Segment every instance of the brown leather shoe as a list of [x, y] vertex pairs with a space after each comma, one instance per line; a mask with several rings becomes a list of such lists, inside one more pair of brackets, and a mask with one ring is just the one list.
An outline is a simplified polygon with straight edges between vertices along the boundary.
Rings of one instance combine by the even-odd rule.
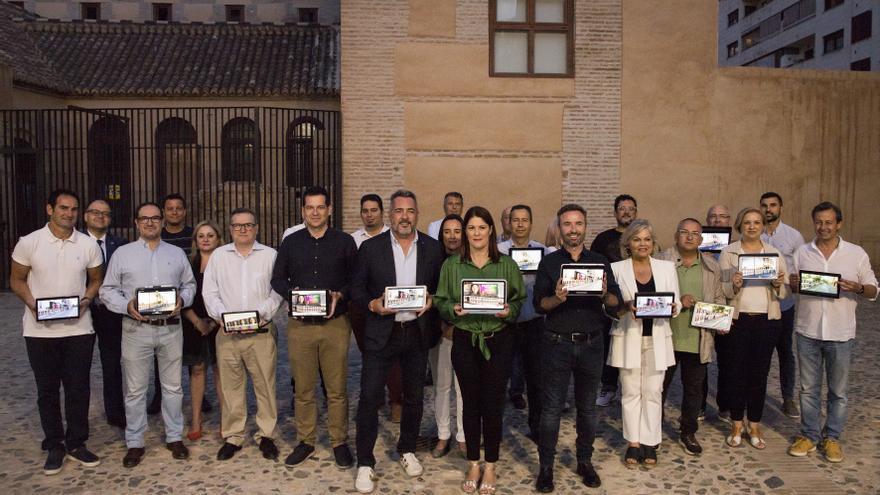
[[141, 461], [143, 457], [145, 452], [145, 448], [129, 448], [123, 460], [123, 466], [127, 468], [132, 468], [137, 466]]
[[172, 458], [180, 460], [185, 460], [189, 458], [189, 451], [187, 447], [180, 441], [172, 442], [166, 444], [167, 449], [172, 452]]

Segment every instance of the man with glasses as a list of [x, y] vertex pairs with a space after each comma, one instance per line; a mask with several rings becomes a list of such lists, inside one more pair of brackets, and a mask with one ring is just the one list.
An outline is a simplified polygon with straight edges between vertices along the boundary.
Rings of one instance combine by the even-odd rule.
[[[277, 331], [271, 319], [283, 300], [270, 286], [272, 270], [277, 254], [275, 250], [256, 241], [259, 230], [256, 214], [248, 208], [239, 208], [232, 211], [230, 218], [230, 231], [232, 242], [217, 249], [210, 258], [205, 270], [202, 293], [209, 316], [218, 322], [221, 328], [216, 337], [217, 361], [223, 400], [221, 420], [221, 433], [225, 440], [216, 457], [221, 461], [231, 459], [244, 442], [247, 413], [246, 386], [250, 375], [257, 404], [256, 422], [258, 431], [254, 438], [264, 458], [276, 460], [279, 454], [273, 439], [277, 434], [276, 374], [277, 348]], [[259, 319], [259, 329], [244, 333], [227, 332], [223, 322], [223, 313], [256, 311]]]
[[[104, 410], [109, 425], [124, 429], [126, 425], [122, 381], [121, 354], [122, 316], [109, 310], [98, 298], [91, 303], [90, 310], [99, 348], [103, 379], [103, 388]], [[127, 243], [125, 239], [110, 234], [108, 230], [111, 222], [111, 207], [106, 201], [99, 199], [89, 203], [84, 216], [85, 226], [84, 233], [96, 241], [102, 252], [102, 269], [106, 272], [107, 263], [117, 248]]]
[[675, 262], [681, 297], [682, 309], [678, 317], [671, 320], [673, 345], [676, 364], [666, 369], [663, 390], [664, 403], [677, 367], [681, 369], [681, 379], [683, 391], [681, 409], [679, 443], [688, 455], [701, 455], [702, 448], [695, 436], [698, 426], [698, 420], [703, 400], [703, 390], [707, 377], [707, 366], [712, 356], [714, 340], [712, 331], [691, 326], [693, 308], [698, 301], [724, 305], [726, 301], [721, 286], [721, 270], [719, 264], [710, 254], [700, 252], [699, 247], [702, 241], [702, 227], [697, 219], [685, 218], [679, 222], [674, 239], [675, 245], [662, 253], [657, 258]]
[[[163, 227], [162, 211], [156, 203], [148, 202], [137, 207], [135, 224], [140, 239], [119, 248], [109, 263], [99, 295], [110, 311], [123, 315], [122, 332], [122, 357], [126, 394], [125, 399], [126, 421], [125, 439], [128, 450], [123, 460], [123, 467], [132, 468], [140, 463], [144, 454], [144, 433], [147, 427], [146, 394], [150, 378], [150, 364], [156, 357], [163, 393], [162, 412], [167, 450], [171, 451], [174, 459], [188, 459], [189, 452], [182, 442], [183, 426], [181, 373], [182, 367], [182, 344], [183, 338], [180, 314], [181, 309], [192, 304], [196, 290], [196, 282], [189, 262], [183, 250], [161, 240], [160, 234]], [[167, 317], [149, 318], [138, 312], [136, 289], [156, 286], [173, 287], [178, 289], [177, 305]]]
[[[600, 254], [606, 257], [610, 263], [621, 261], [622, 257], [619, 244], [623, 232], [637, 216], [637, 203], [635, 198], [627, 194], [621, 194], [614, 199], [614, 213], [617, 225], [616, 227], [599, 233], [593, 241], [590, 247], [590, 251]], [[603, 369], [602, 380], [602, 388], [596, 400], [596, 404], [602, 407], [606, 407], [619, 398], [618, 392], [618, 385], [619, 373], [618, 368], [613, 367], [606, 364]], [[606, 362], [611, 338], [607, 332], [610, 331], [611, 325], [608, 321], [606, 330], [606, 338], [604, 344], [604, 358]]]
[[[100, 287], [102, 257], [100, 247], [84, 234], [74, 229], [79, 214], [79, 197], [72, 191], [60, 189], [50, 193], [45, 210], [50, 219], [46, 226], [19, 239], [12, 254], [10, 288], [25, 305], [22, 323], [27, 353], [37, 387], [37, 405], [44, 436], [41, 449], [49, 452], [43, 470], [46, 475], [58, 474], [62, 469], [65, 458], [73, 459], [88, 467], [100, 465], [100, 459], [85, 447], [89, 434], [90, 370], [95, 339], [89, 307]], [[80, 305], [76, 317], [52, 322], [37, 321], [37, 299], [67, 297], [76, 296]], [[60, 393], [62, 386], [64, 391], [64, 413], [66, 428], [62, 420]]]
[[296, 466], [307, 460], [315, 450], [317, 422], [317, 406], [315, 400], [315, 390], [319, 369], [323, 375], [327, 391], [328, 413], [328, 427], [336, 464], [341, 468], [350, 468], [354, 460], [348, 446], [348, 400], [346, 388], [347, 366], [350, 332], [346, 314], [352, 274], [356, 263], [357, 248], [351, 235], [329, 226], [329, 218], [332, 213], [329, 194], [325, 188], [313, 185], [304, 192], [302, 215], [305, 220], [306, 228], [289, 235], [280, 246], [273, 270], [271, 285], [278, 294], [287, 299], [291, 289], [330, 291], [330, 298], [327, 316], [314, 316], [289, 319], [287, 330], [290, 364], [295, 382], [296, 427], [299, 444], [285, 460], [287, 466]]
[[[731, 227], [731, 216], [729, 208], [725, 205], [721, 204], [714, 204], [708, 210], [706, 216], [706, 225], [710, 227]], [[716, 401], [718, 408], [718, 418], [723, 422], [731, 424], [730, 415], [730, 406], [726, 403], [726, 399], [721, 392], [725, 387], [720, 383], [721, 376], [719, 372], [718, 379], [719, 381], [716, 392]], [[705, 418], [707, 403], [709, 383], [708, 375], [703, 387], [703, 396], [701, 410], [698, 420], [702, 422]], [[717, 261], [720, 253], [712, 253], [712, 257]], [[716, 352], [723, 352], [719, 347], [718, 341], [716, 344]]]
[[720, 204], [715, 204], [708, 209], [706, 217], [706, 225], [712, 227], [730, 227], [731, 216], [729, 208], [727, 206]]

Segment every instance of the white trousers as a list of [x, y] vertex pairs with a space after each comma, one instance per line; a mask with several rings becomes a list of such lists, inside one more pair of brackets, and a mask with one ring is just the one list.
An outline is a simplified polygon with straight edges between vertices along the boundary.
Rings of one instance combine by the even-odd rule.
[[456, 441], [460, 443], [466, 442], [462, 422], [462, 399], [459, 385], [452, 366], [451, 357], [452, 341], [441, 337], [440, 343], [429, 350], [429, 359], [435, 392], [435, 402], [434, 409], [438, 432], [438, 439], [447, 441], [451, 436], [450, 414], [451, 396], [452, 389], [454, 386], [456, 399]]
[[624, 438], [629, 442], [637, 442], [643, 445], [654, 446], [661, 444], [662, 402], [662, 394], [665, 372], [655, 370], [655, 363], [652, 336], [642, 337], [641, 354], [641, 367], [632, 369], [620, 368], [620, 378], [622, 393], [622, 409], [623, 431]]

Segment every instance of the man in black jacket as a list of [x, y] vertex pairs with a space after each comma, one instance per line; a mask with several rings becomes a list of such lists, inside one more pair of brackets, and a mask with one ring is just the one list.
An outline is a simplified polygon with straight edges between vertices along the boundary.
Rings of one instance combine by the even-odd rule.
[[[355, 487], [360, 493], [371, 493], [375, 487], [375, 458], [373, 454], [378, 428], [378, 410], [384, 400], [384, 385], [393, 360], [399, 360], [403, 378], [403, 409], [398, 446], [401, 464], [408, 476], [420, 476], [423, 470], [414, 454], [423, 410], [423, 387], [429, 349], [435, 344], [439, 335], [439, 319], [432, 308], [431, 295], [436, 289], [443, 257], [437, 241], [417, 231], [418, 209], [415, 194], [400, 189], [391, 196], [390, 230], [364, 242], [359, 250], [357, 266], [352, 284], [353, 303], [368, 310], [364, 340], [361, 392], [357, 416], [357, 449], [358, 471]], [[425, 304], [417, 310], [403, 311], [386, 308], [384, 296], [386, 288], [396, 286], [425, 286], [427, 290]]]
[[[121, 349], [122, 323], [122, 315], [109, 311], [103, 303], [97, 299], [90, 304], [92, 315], [93, 327], [96, 333], [102, 367], [104, 408], [108, 424], [121, 428], [126, 426], [122, 386]], [[89, 204], [84, 215], [84, 233], [97, 242], [102, 251], [103, 258], [102, 273], [106, 270], [107, 265], [116, 248], [126, 244], [127, 240], [110, 234], [108, 230], [111, 222], [111, 207], [105, 200], [97, 199]]]

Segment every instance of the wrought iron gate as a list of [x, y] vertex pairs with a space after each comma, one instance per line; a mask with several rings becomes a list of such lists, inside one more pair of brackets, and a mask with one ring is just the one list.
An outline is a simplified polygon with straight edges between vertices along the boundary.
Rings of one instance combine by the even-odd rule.
[[81, 211], [93, 199], [103, 198], [112, 206], [112, 233], [131, 239], [135, 236], [132, 210], [142, 201], [160, 201], [165, 195], [176, 191], [187, 199], [189, 225], [210, 218], [225, 227], [228, 214], [234, 207], [248, 207], [259, 213], [261, 226], [260, 241], [277, 247], [284, 229], [301, 221], [301, 194], [307, 186], [322, 185], [329, 190], [334, 207], [333, 223], [341, 226], [341, 125], [339, 112], [333, 111], [256, 107], [202, 107], [194, 108], [160, 108], [25, 110], [0, 111], [0, 248], [4, 258], [0, 266], [2, 288], [8, 288], [9, 260], [17, 238], [41, 227], [46, 221], [45, 200], [51, 190], [62, 187], [74, 190], [82, 197]]

